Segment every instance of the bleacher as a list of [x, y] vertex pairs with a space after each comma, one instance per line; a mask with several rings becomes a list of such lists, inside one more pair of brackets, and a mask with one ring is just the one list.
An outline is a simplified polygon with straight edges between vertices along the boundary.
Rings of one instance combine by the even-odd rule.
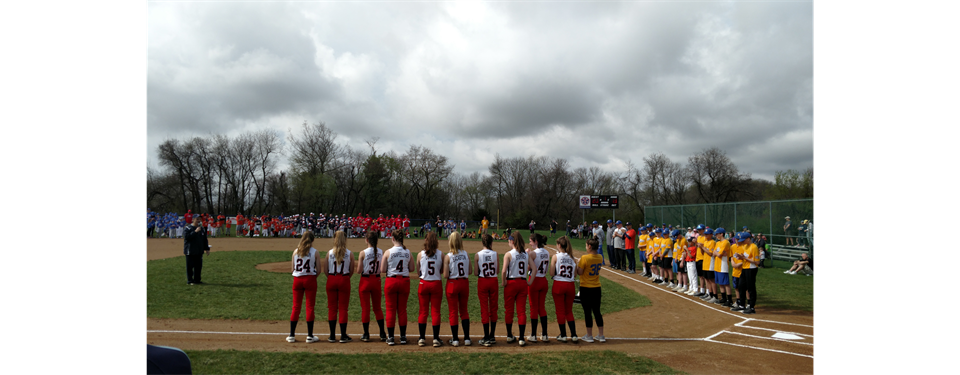
[[801, 253], [811, 251], [807, 248], [781, 245], [771, 245], [770, 251], [771, 253], [771, 257], [775, 260], [779, 260], [791, 262], [801, 257]]

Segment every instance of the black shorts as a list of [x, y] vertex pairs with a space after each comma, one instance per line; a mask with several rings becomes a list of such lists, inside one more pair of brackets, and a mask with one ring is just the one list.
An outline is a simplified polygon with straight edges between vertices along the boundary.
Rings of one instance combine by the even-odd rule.
[[673, 258], [663, 258], [662, 261], [662, 267], [672, 271], [673, 267]]
[[696, 267], [697, 277], [704, 277], [703, 265], [703, 261], [701, 259], [700, 261], [696, 261]]
[[708, 281], [714, 281], [715, 279], [714, 271], [703, 271], [703, 277]]

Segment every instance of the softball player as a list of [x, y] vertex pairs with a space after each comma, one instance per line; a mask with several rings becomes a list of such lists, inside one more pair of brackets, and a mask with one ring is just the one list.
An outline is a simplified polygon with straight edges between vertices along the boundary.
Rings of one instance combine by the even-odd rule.
[[754, 314], [757, 295], [756, 290], [756, 278], [760, 261], [760, 253], [757, 245], [752, 243], [752, 239], [749, 233], [745, 232], [741, 234], [741, 250], [739, 257], [743, 263], [739, 285], [739, 296], [738, 305], [743, 306], [742, 314]]
[[469, 326], [470, 322], [468, 310], [469, 290], [469, 282], [468, 278], [471, 272], [469, 257], [466, 251], [461, 249], [463, 248], [461, 236], [457, 231], [449, 235], [449, 252], [443, 256], [443, 277], [447, 279], [446, 291], [452, 337], [450, 344], [455, 347], [459, 346], [458, 327], [458, 320], [462, 323], [464, 334], [464, 345], [468, 347], [472, 344], [469, 333]]
[[369, 232], [366, 236], [366, 240], [367, 248], [360, 253], [358, 257], [356, 273], [360, 273], [361, 277], [358, 290], [361, 303], [361, 320], [364, 332], [360, 340], [367, 343], [370, 339], [369, 335], [370, 307], [372, 305], [380, 333], [380, 341], [386, 341], [386, 334], [384, 328], [383, 312], [381, 306], [382, 293], [380, 279], [380, 261], [383, 255], [383, 251], [377, 247], [378, 239], [377, 233]]
[[525, 250], [523, 239], [519, 231], [513, 231], [512, 235], [507, 238], [512, 249], [504, 257], [501, 275], [504, 286], [505, 318], [507, 333], [507, 344], [518, 340], [513, 336], [512, 327], [515, 307], [518, 315], [520, 335], [518, 345], [526, 346], [525, 337], [526, 320], [525, 309], [528, 286], [525, 279], [530, 258]]
[[309, 231], [304, 233], [297, 248], [293, 252], [291, 265], [294, 278], [292, 290], [293, 294], [293, 306], [290, 321], [290, 335], [285, 340], [291, 343], [295, 342], [295, 331], [300, 313], [302, 299], [306, 296], [306, 318], [308, 334], [306, 340], [307, 344], [319, 341], [319, 339], [313, 335], [315, 298], [317, 290], [317, 250], [311, 246], [315, 236]]
[[481, 310], [481, 320], [484, 331], [484, 337], [480, 340], [480, 344], [486, 347], [495, 344], [495, 329], [498, 318], [498, 310], [499, 288], [497, 276], [498, 260], [498, 254], [492, 250], [493, 237], [489, 234], [483, 234], [481, 238], [483, 249], [476, 254], [473, 273], [478, 276], [477, 287], [477, 292]]
[[529, 268], [530, 276], [527, 282], [530, 307], [530, 317], [532, 326], [531, 331], [528, 341], [532, 343], [537, 342], [537, 324], [538, 318], [542, 329], [541, 341], [548, 342], [547, 325], [547, 314], [545, 306], [545, 300], [546, 296], [549, 291], [546, 277], [549, 271], [550, 255], [548, 251], [543, 248], [546, 241], [546, 237], [539, 234], [534, 234], [530, 239], [529, 245], [535, 249], [529, 252]]
[[418, 291], [419, 307], [419, 315], [418, 320], [420, 337], [417, 345], [422, 347], [426, 345], [425, 333], [428, 310], [430, 314], [433, 331], [433, 347], [440, 347], [443, 342], [439, 339], [440, 319], [440, 305], [442, 301], [443, 291], [441, 276], [444, 272], [443, 265], [443, 254], [437, 251], [438, 245], [437, 234], [430, 232], [424, 242], [424, 247], [417, 257], [419, 281]]
[[716, 286], [715, 282], [714, 269], [715, 258], [713, 257], [713, 253], [716, 246], [716, 242], [713, 238], [713, 229], [709, 228], [704, 231], [704, 241], [702, 245], [703, 255], [703, 266], [704, 274], [703, 274], [705, 285], [707, 289], [707, 293], [702, 299], [709, 303], [713, 303], [719, 301], [716, 291]]
[[335, 331], [338, 315], [341, 334], [340, 343], [347, 343], [353, 340], [346, 334], [347, 320], [347, 312], [350, 295], [350, 278], [353, 272], [351, 264], [351, 252], [346, 247], [346, 236], [344, 232], [339, 231], [335, 233], [334, 248], [329, 251], [327, 257], [320, 260], [320, 269], [326, 270], [327, 276], [326, 286], [328, 311], [328, 320], [330, 331], [329, 342], [336, 342]]
[[[393, 247], [384, 252], [380, 265], [380, 273], [387, 273], [387, 278], [384, 289], [385, 293], [386, 321], [388, 335], [387, 344], [391, 346], [395, 345], [394, 332], [395, 322], [399, 319], [400, 337], [400, 344], [404, 345], [408, 342], [406, 338], [407, 314], [407, 303], [410, 291], [409, 274], [413, 269], [410, 251], [404, 246], [403, 241], [404, 235], [400, 230], [392, 232]], [[373, 230], [371, 233], [377, 234]]]
[[726, 307], [732, 307], [730, 282], [729, 278], [730, 266], [729, 262], [730, 252], [730, 242], [722, 236], [725, 232], [724, 228], [717, 228], [714, 232], [717, 239], [713, 254], [714, 258], [714, 272], [717, 288], [716, 292], [720, 294], [720, 299], [716, 303]]
[[664, 278], [664, 282], [660, 285], [670, 289], [677, 287], [672, 281], [673, 271], [673, 249], [674, 243], [671, 232], [665, 230], [662, 232], [663, 238], [660, 243], [660, 247], [661, 261], [660, 265], [661, 269], [661, 273]]
[[572, 258], [572, 248], [566, 236], [562, 236], [555, 241], [559, 251], [551, 257], [549, 269], [550, 276], [554, 279], [552, 292], [560, 335], [556, 338], [560, 342], [567, 342], [566, 322], [570, 329], [572, 342], [577, 343], [579, 338], [576, 332], [575, 320], [572, 311], [573, 300], [576, 293], [574, 286], [574, 274], [578, 259]]
[[587, 254], [581, 257], [578, 262], [576, 271], [580, 278], [580, 294], [581, 304], [584, 311], [587, 333], [581, 340], [590, 343], [595, 342], [592, 335], [593, 327], [593, 317], [596, 317], [599, 334], [596, 340], [602, 343], [606, 341], [603, 332], [603, 319], [600, 311], [601, 301], [601, 285], [599, 281], [599, 276], [601, 268], [602, 257], [597, 254], [597, 249], [599, 245], [598, 241], [594, 239], [589, 239], [586, 241], [587, 249]]

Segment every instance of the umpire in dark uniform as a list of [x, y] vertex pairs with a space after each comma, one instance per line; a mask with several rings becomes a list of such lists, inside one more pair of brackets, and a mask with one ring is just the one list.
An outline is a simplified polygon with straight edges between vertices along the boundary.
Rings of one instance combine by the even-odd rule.
[[184, 253], [186, 256], [186, 265], [187, 281], [189, 285], [201, 284], [202, 256], [205, 251], [209, 255], [210, 250], [206, 236], [206, 232], [201, 224], [201, 220], [199, 215], [193, 216], [193, 222], [184, 229]]

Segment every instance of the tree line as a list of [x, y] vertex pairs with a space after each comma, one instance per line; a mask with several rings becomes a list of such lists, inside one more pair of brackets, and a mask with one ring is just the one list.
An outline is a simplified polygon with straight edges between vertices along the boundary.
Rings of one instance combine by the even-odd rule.
[[[207, 212], [227, 215], [317, 213], [348, 214], [405, 214], [415, 219], [443, 218], [479, 220], [485, 216], [509, 227], [525, 227], [533, 219], [541, 229], [554, 218], [563, 226], [566, 220], [579, 221], [582, 215], [588, 221], [611, 218], [612, 210], [588, 210], [581, 215], [577, 200], [578, 195], [615, 194], [620, 196], [620, 208], [615, 212], [618, 219], [642, 222], [644, 206], [782, 199], [813, 198], [813, 171], [778, 171], [773, 182], [754, 178], [738, 169], [725, 152], [717, 148], [704, 149], [690, 156], [685, 164], [671, 160], [662, 153], [652, 153], [637, 163], [627, 159], [626, 171], [608, 172], [596, 167], [571, 169], [567, 159], [536, 156], [505, 158], [497, 154], [486, 173], [459, 174], [447, 157], [420, 145], [411, 145], [402, 155], [393, 151], [382, 153], [376, 149], [377, 138], [368, 139], [358, 148], [337, 141], [338, 134], [322, 122], [311, 124], [305, 123], [297, 130], [286, 134], [286, 144], [281, 133], [265, 130], [244, 133], [234, 137], [222, 135], [165, 140], [157, 149], [160, 169], [147, 169], [147, 206], [158, 212]], [[290, 168], [278, 170], [278, 161], [284, 154], [289, 157]]]

